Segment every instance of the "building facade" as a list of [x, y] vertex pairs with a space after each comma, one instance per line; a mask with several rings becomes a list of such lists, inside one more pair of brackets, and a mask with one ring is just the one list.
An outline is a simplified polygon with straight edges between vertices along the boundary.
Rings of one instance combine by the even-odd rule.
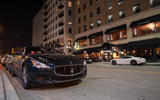
[[75, 54], [82, 57], [87, 56], [88, 56], [95, 60], [95, 61], [112, 59], [113, 58], [119, 58], [120, 55], [128, 55], [126, 54], [137, 56], [141, 56], [149, 59], [152, 58], [160, 58], [160, 0], [105, 0], [75, 0], [74, 7], [74, 23], [75, 43], [75, 47], [74, 45], [75, 50], [74, 54]]
[[43, 42], [43, 9], [40, 9], [40, 10], [33, 19], [33, 25], [32, 40], [32, 46], [42, 46]]
[[73, 20], [74, 22], [73, 15], [73, 2], [75, 1], [69, 0], [45, 0], [44, 3], [43, 10], [44, 8], [44, 13], [43, 22], [44, 20], [43, 27], [43, 35], [44, 33], [43, 40], [43, 46], [47, 46], [52, 47], [60, 51], [65, 53], [66, 54], [71, 54], [73, 50], [74, 37], [73, 30]]

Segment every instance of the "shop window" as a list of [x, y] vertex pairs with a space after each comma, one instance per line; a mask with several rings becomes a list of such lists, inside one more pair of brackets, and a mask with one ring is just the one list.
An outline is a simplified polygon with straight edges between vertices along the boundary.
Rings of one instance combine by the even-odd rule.
[[87, 40], [84, 40], [79, 42], [80, 47], [88, 46], [87, 45]]
[[151, 7], [155, 7], [160, 6], [160, 0], [149, 0], [150, 2]]
[[70, 1], [68, 1], [68, 7], [72, 7], [72, 2]]
[[100, 20], [98, 20], [97, 23], [97, 27], [101, 26], [102, 21]]
[[92, 22], [90, 25], [90, 29], [92, 29], [94, 25]]
[[90, 17], [93, 17], [93, 12], [90, 12]]
[[125, 0], [118, 0], [118, 4], [121, 5], [124, 1]]
[[99, 36], [98, 36], [90, 39], [90, 43], [91, 45], [95, 45], [98, 44], [103, 43], [103, 35]]
[[108, 24], [109, 23], [113, 22], [113, 15], [109, 15], [107, 19]]
[[97, 14], [100, 14], [100, 7], [98, 7], [97, 10]]
[[83, 10], [87, 9], [86, 8], [86, 4], [83, 4]]
[[140, 7], [140, 3], [137, 4], [132, 7], [132, 12], [135, 14], [140, 12], [141, 11]]
[[113, 8], [112, 5], [112, 0], [108, 0], [108, 8], [109, 10]]
[[126, 39], [127, 37], [127, 33], [125, 29], [124, 29], [122, 30], [121, 30], [111, 33], [108, 35], [107, 34], [107, 38], [106, 36], [108, 42], [117, 40]]
[[125, 18], [125, 11], [123, 10], [121, 10], [118, 15], [119, 15], [119, 19]]
[[156, 33], [160, 32], [160, 22], [151, 22], [153, 23], [144, 24], [146, 25], [137, 26], [132, 28], [133, 32], [133, 37], [143, 36], [144, 35]]

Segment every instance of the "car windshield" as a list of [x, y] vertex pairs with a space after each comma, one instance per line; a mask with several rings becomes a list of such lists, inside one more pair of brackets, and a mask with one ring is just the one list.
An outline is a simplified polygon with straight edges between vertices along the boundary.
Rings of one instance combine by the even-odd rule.
[[33, 47], [25, 49], [27, 50], [26, 53], [27, 54], [62, 54], [60, 52], [52, 48], [51, 50], [51, 48], [39, 47]]

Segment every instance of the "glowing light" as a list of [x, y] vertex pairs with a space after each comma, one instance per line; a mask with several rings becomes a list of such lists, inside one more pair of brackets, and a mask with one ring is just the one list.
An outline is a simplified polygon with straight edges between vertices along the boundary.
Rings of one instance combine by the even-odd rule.
[[149, 29], [150, 29], [154, 31], [155, 29], [155, 24], [153, 23], [151, 23], [148, 25]]

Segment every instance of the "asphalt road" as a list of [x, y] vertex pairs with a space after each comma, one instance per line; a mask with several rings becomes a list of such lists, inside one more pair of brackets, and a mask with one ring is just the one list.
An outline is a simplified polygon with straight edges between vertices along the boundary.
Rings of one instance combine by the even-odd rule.
[[21, 81], [19, 78], [15, 77], [11, 77], [9, 73], [7, 73], [8, 76], [15, 88], [21, 100], [160, 100], [160, 66], [149, 66], [151, 65], [142, 66], [118, 65], [114, 66], [107, 64], [90, 64], [92, 65], [88, 65], [88, 76], [80, 82], [71, 84], [72, 83], [46, 86], [42, 86], [33, 88], [25, 91], [21, 85]]

